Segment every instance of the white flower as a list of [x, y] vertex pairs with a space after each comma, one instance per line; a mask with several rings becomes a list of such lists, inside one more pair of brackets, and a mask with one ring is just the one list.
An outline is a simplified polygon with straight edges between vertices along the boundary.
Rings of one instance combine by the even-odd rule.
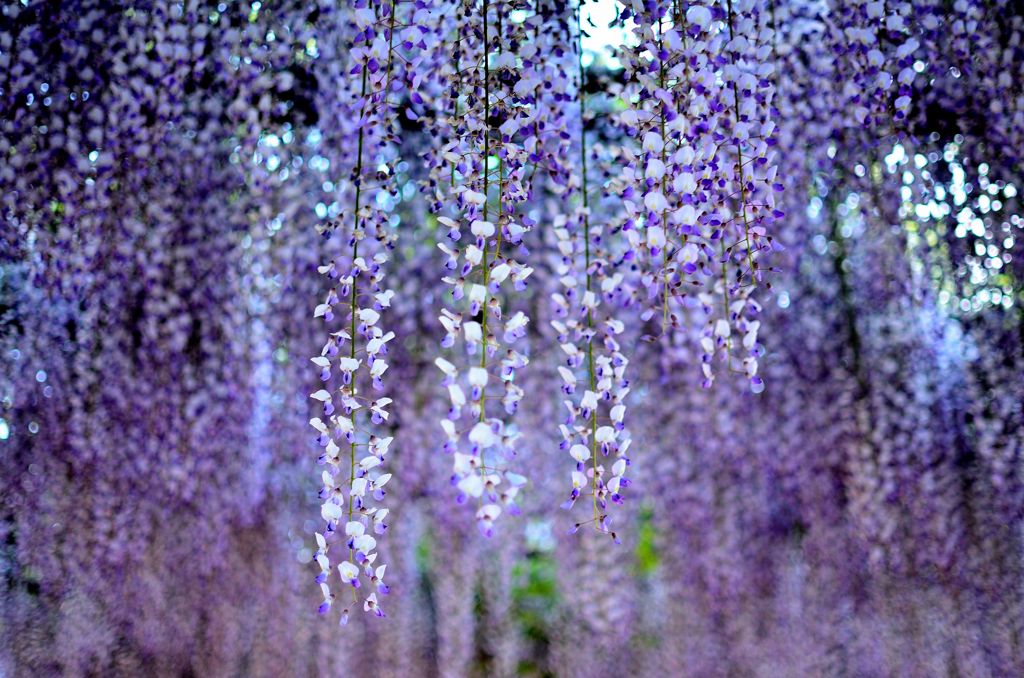
[[652, 212], [665, 212], [668, 208], [668, 203], [664, 195], [660, 192], [651, 192], [646, 195], [644, 199], [645, 206]]
[[687, 9], [686, 16], [687, 23], [697, 26], [702, 30], [706, 30], [710, 24], [712, 18], [711, 11], [706, 7], [696, 5], [692, 5]]
[[328, 522], [333, 522], [339, 520], [342, 515], [342, 510], [340, 506], [332, 501], [328, 501], [321, 505], [321, 514], [324, 520]]
[[665, 235], [663, 227], [658, 226], [652, 226], [647, 228], [647, 238], [648, 246], [652, 248], [664, 248], [666, 241]]
[[611, 420], [616, 423], [621, 423], [624, 417], [626, 409], [625, 405], [619, 404], [612, 407], [610, 413]]
[[529, 317], [520, 311], [514, 314], [507, 322], [505, 326], [505, 331], [508, 333], [514, 333], [524, 328], [529, 322]]
[[643, 150], [650, 152], [660, 153], [664, 146], [664, 142], [661, 136], [654, 132], [648, 132], [643, 139]]
[[373, 453], [379, 457], [383, 457], [387, 452], [390, 445], [393, 440], [393, 437], [385, 437], [370, 442], [370, 448]]
[[343, 372], [352, 372], [356, 370], [361, 363], [361, 359], [347, 358], [348, 357], [339, 359], [338, 364], [339, 369]]
[[367, 344], [367, 353], [371, 355], [375, 355], [380, 352], [384, 345], [395, 337], [394, 332], [388, 332], [387, 334], [370, 340]]
[[388, 417], [388, 413], [384, 408], [394, 401], [390, 398], [384, 397], [376, 400], [371, 406], [371, 411], [376, 414], [380, 415], [385, 421]]
[[[336, 460], [341, 450], [332, 438], [325, 447], [325, 452], [329, 458]], [[351, 429], [351, 421], [347, 419], [340, 420], [341, 421], [347, 422], [348, 429]]]
[[517, 282], [521, 282], [531, 275], [534, 270], [532, 267], [526, 266], [525, 266], [513, 271], [512, 276], [513, 281]]
[[489, 221], [477, 220], [471, 223], [471, 230], [473, 234], [479, 237], [489, 238], [495, 233], [495, 225]]
[[483, 285], [475, 284], [470, 287], [469, 298], [470, 302], [478, 303], [482, 304], [486, 298], [486, 289]]
[[382, 461], [377, 456], [371, 455], [362, 458], [359, 462], [359, 466], [365, 471], [369, 470], [378, 466], [382, 464]]
[[457, 485], [459, 490], [470, 497], [478, 497], [482, 496], [484, 485], [482, 480], [479, 475], [475, 473], [471, 473], [460, 480]]
[[484, 448], [494, 445], [498, 440], [498, 436], [495, 435], [490, 425], [484, 422], [478, 422], [470, 432], [469, 437], [470, 441]]
[[486, 386], [488, 382], [488, 374], [486, 369], [482, 367], [473, 367], [469, 369], [468, 380], [471, 386], [482, 388]]
[[377, 378], [383, 375], [383, 373], [387, 370], [389, 366], [387, 362], [380, 359], [376, 359], [371, 367], [371, 371], [370, 373], [373, 378]]
[[453, 467], [456, 474], [461, 476], [475, 473], [478, 463], [477, 457], [458, 452], [454, 454], [454, 463]]
[[483, 338], [481, 325], [474, 321], [470, 321], [463, 324], [463, 328], [465, 335], [466, 341], [472, 344], [481, 342]]
[[456, 260], [458, 259], [458, 251], [449, 248], [445, 243], [441, 242], [437, 243], [437, 247], [443, 251], [449, 258], [449, 259]]
[[746, 332], [743, 339], [744, 348], [748, 349], [752, 349], [757, 340], [757, 336], [760, 324], [760, 321], [753, 321], [748, 324]]
[[364, 496], [367, 488], [367, 482], [366, 478], [357, 478], [352, 482], [350, 494], [355, 497], [360, 497]]
[[353, 540], [353, 545], [356, 550], [366, 554], [372, 552], [376, 545], [376, 540], [373, 536], [364, 533]]
[[456, 377], [458, 373], [456, 367], [450, 362], [441, 357], [435, 358], [435, 365], [445, 373], [448, 377]]
[[376, 310], [365, 308], [359, 310], [358, 313], [359, 320], [369, 326], [373, 325], [380, 319], [380, 315]]
[[506, 263], [502, 263], [492, 269], [489, 275], [489, 279], [491, 282], [499, 284], [507, 278], [511, 272], [511, 267]]
[[365, 533], [365, 527], [362, 522], [356, 521], [348, 521], [345, 526], [345, 535], [351, 537], [359, 537]]
[[653, 158], [647, 162], [646, 176], [657, 181], [661, 179], [664, 176], [666, 169], [665, 163], [658, 159]]
[[581, 444], [575, 444], [570, 449], [570, 455], [577, 461], [581, 463], [587, 461], [591, 456], [589, 449], [585, 446]]
[[469, 245], [466, 249], [465, 258], [472, 266], [476, 266], [480, 264], [484, 251], [474, 245]]
[[347, 561], [343, 561], [338, 567], [340, 576], [343, 582], [354, 585], [358, 579], [359, 571], [358, 567], [354, 563]]
[[522, 236], [527, 230], [524, 226], [513, 222], [508, 222], [505, 227], [512, 242], [519, 242]]
[[364, 611], [369, 612], [371, 611], [380, 617], [384, 616], [383, 611], [379, 608], [376, 593], [372, 593], [364, 600]]
[[476, 516], [478, 520], [487, 521], [493, 521], [501, 514], [502, 510], [500, 506], [496, 504], [487, 504], [478, 509]]
[[449, 395], [452, 405], [457, 408], [462, 407], [466, 402], [465, 394], [458, 384], [450, 384], [448, 387]]
[[578, 347], [574, 343], [568, 342], [559, 345], [562, 349], [569, 357], [574, 357], [580, 354]]

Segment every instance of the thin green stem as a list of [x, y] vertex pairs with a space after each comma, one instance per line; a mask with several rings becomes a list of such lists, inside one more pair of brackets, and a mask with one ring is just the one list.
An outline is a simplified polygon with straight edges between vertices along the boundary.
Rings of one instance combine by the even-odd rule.
[[[578, 4], [576, 13], [577, 25], [577, 43], [579, 78], [579, 90], [581, 141], [581, 194], [583, 210], [583, 230], [585, 261], [586, 287], [587, 293], [592, 291], [591, 259], [587, 165], [586, 124], [586, 76], [583, 63], [582, 26], [582, 5]], [[597, 487], [598, 476], [596, 431], [597, 427], [597, 410], [595, 407], [590, 418], [590, 441], [593, 477], [592, 482], [592, 492], [594, 519], [598, 520]], [[589, 390], [596, 392], [596, 379], [592, 332], [594, 327], [592, 310], [588, 305], [586, 317], [588, 331], [587, 352]]]
[[[483, 214], [483, 220], [487, 222], [489, 191], [489, 105], [490, 99], [489, 76], [489, 11], [488, 0], [483, 0], [483, 62], [484, 66], [483, 139], [483, 156], [482, 160], [484, 193]], [[485, 238], [483, 249], [482, 261], [484, 293], [481, 324], [482, 344], [480, 366], [486, 370], [487, 364], [487, 335], [489, 268], [488, 259], [488, 244]], [[486, 395], [481, 393], [479, 421], [484, 421], [486, 414]]]

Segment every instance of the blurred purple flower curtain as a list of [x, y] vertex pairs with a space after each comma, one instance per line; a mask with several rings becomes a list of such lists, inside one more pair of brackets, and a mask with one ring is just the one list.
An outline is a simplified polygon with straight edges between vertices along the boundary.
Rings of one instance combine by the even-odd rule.
[[1024, 11], [1008, 0], [357, 0], [353, 2], [134, 2], [11, 0], [0, 13], [0, 675], [345, 675], [998, 676], [1024, 675]]

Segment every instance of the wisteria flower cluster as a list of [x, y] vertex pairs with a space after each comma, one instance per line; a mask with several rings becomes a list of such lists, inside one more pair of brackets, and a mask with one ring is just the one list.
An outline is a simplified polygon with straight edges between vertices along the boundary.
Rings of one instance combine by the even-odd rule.
[[773, 160], [772, 80], [771, 29], [756, 2], [728, 2], [721, 6], [694, 4], [685, 9], [652, 4], [623, 13], [633, 18], [636, 47], [625, 53], [627, 70], [634, 75], [634, 84], [622, 93], [632, 106], [620, 115], [620, 126], [639, 142], [639, 150], [625, 149], [621, 191], [628, 220], [621, 226], [631, 244], [625, 258], [637, 258], [643, 267], [642, 282], [649, 305], [644, 315], [659, 324], [662, 333], [689, 323], [683, 319], [695, 298], [706, 319], [699, 339], [705, 388], [712, 386], [716, 357], [730, 370], [744, 373], [756, 393], [765, 388], [758, 374], [758, 303], [750, 293], [764, 279], [760, 258], [772, 249], [771, 224], [783, 214], [775, 205], [775, 194], [782, 189]]
[[1009, 0], [400, 0], [122, 3], [21, 0], [0, 5], [0, 675], [30, 675], [381, 675], [1024, 675], [1024, 409], [1024, 210], [1024, 92], [1024, 14]]

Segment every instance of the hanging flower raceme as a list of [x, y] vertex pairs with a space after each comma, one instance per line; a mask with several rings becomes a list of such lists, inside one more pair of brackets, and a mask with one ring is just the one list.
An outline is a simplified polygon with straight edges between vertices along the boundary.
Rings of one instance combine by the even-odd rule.
[[825, 26], [824, 37], [832, 52], [839, 70], [833, 84], [840, 89], [830, 103], [837, 121], [851, 128], [888, 131], [900, 126], [906, 117], [912, 102], [912, 86], [916, 76], [915, 65], [916, 56], [921, 44], [914, 32], [923, 27], [934, 26], [934, 17], [926, 16], [924, 22], [919, 22], [911, 3], [879, 0], [846, 0], [831, 4], [822, 18]]
[[[384, 617], [377, 595], [386, 595], [389, 589], [383, 580], [386, 566], [378, 562], [377, 538], [387, 530], [389, 510], [381, 504], [392, 475], [383, 469], [392, 438], [378, 429], [388, 424], [392, 399], [383, 395], [389, 344], [396, 336], [382, 327], [382, 315], [391, 305], [393, 292], [386, 287], [385, 272], [396, 239], [388, 206], [396, 200], [400, 190], [396, 175], [397, 91], [411, 64], [400, 52], [417, 38], [416, 9], [388, 0], [358, 5], [353, 11], [356, 33], [351, 51], [351, 75], [358, 83], [348, 99], [351, 113], [350, 142], [356, 153], [350, 181], [344, 187], [346, 198], [351, 200], [352, 210], [323, 229], [327, 237], [344, 235], [344, 251], [318, 269], [333, 284], [314, 314], [333, 328], [319, 356], [312, 358], [324, 387], [310, 396], [323, 404], [323, 417], [310, 420], [323, 451], [318, 461], [326, 467], [322, 474], [321, 515], [327, 526], [316, 535], [318, 548], [315, 559], [322, 572], [316, 577], [325, 597], [320, 612], [327, 613], [336, 598], [330, 588], [332, 563], [327, 554], [334, 546], [347, 555], [336, 565], [342, 586], [351, 588], [351, 604], [359, 604], [358, 588], [367, 585], [362, 609]], [[341, 613], [341, 623], [347, 623], [350, 609], [347, 605]]]
[[[784, 214], [776, 206], [774, 196], [784, 188], [777, 178], [773, 133], [773, 59], [771, 54], [773, 32], [766, 24], [766, 15], [755, 0], [727, 0], [724, 32], [729, 37], [723, 48], [723, 102], [730, 113], [721, 118], [720, 146], [713, 163], [722, 169], [714, 188], [719, 206], [719, 220], [720, 275], [716, 277], [716, 295], [701, 294], [701, 302], [707, 314], [713, 298], [721, 294], [722, 316], [707, 322], [701, 340], [706, 387], [714, 377], [708, 365], [721, 348], [730, 370], [742, 372], [756, 394], [765, 388], [758, 374], [758, 359], [764, 351], [757, 342], [760, 306], [751, 293], [764, 280], [759, 257], [771, 251], [773, 223]], [[738, 335], [730, 341], [733, 330]]]
[[531, 131], [534, 87], [519, 76], [516, 47], [526, 43], [523, 24], [507, 20], [508, 3], [462, 4], [441, 47], [445, 54], [447, 99], [437, 135], [447, 134], [440, 154], [434, 155], [431, 182], [437, 200], [434, 206], [444, 235], [437, 247], [445, 254], [445, 283], [451, 287], [451, 308], [443, 309], [439, 319], [445, 331], [442, 348], [463, 345], [469, 362], [460, 366], [441, 357], [437, 361], [451, 406], [442, 426], [446, 439], [445, 450], [454, 454], [452, 483], [457, 489], [459, 502], [476, 501], [478, 526], [485, 535], [491, 535], [494, 522], [503, 511], [518, 512], [515, 500], [526, 478], [509, 470], [508, 462], [515, 457], [518, 434], [505, 417], [515, 414], [524, 392], [516, 382], [516, 373], [529, 363], [526, 354], [513, 346], [525, 336], [529, 318], [523, 311], [503, 308], [504, 290], [524, 291], [533, 269], [516, 256], [528, 253], [522, 240], [534, 224], [526, 215], [517, 216], [516, 205], [530, 197], [530, 185], [527, 168], [530, 157], [523, 140], [532, 147], [537, 141]]
[[602, 306], [602, 298], [611, 294], [621, 273], [610, 277], [606, 273], [611, 270], [602, 236], [604, 230], [600, 219], [591, 219], [590, 198], [591, 186], [588, 171], [587, 114], [582, 45], [582, 6], [576, 8], [575, 53], [578, 76], [575, 94], [580, 113], [575, 131], [579, 165], [561, 164], [567, 179], [557, 183], [564, 202], [577, 201], [573, 214], [556, 216], [553, 223], [558, 255], [554, 269], [560, 288], [551, 295], [555, 317], [552, 321], [562, 352], [563, 364], [558, 367], [565, 396], [566, 419], [560, 424], [561, 449], [572, 457], [571, 491], [563, 506], [570, 510], [581, 497], [589, 496], [593, 514], [589, 520], [574, 524], [573, 532], [583, 525], [590, 525], [618, 540], [617, 534], [611, 530], [608, 503], [622, 503], [622, 491], [630, 482], [625, 476], [628, 465], [629, 431], [625, 427], [625, 399], [630, 389], [624, 374], [629, 361], [620, 350], [619, 339], [625, 325], [609, 312], [615, 307], [608, 298]]
[[757, 303], [749, 297], [763, 275], [760, 258], [771, 249], [770, 225], [783, 214], [775, 208], [774, 194], [781, 190], [771, 150], [772, 136], [771, 32], [754, 0], [666, 7], [654, 1], [622, 13], [634, 18], [636, 46], [623, 55], [631, 80], [622, 95], [632, 105], [620, 115], [620, 126], [635, 139], [639, 148], [623, 149], [623, 173], [618, 182], [628, 216], [622, 227], [631, 246], [622, 263], [637, 261], [646, 298], [643, 318], [660, 324], [661, 334], [684, 324], [694, 306], [704, 312], [700, 342], [705, 387], [714, 382], [714, 360], [721, 359], [731, 371], [743, 372], [756, 393], [764, 388], [757, 374]]

